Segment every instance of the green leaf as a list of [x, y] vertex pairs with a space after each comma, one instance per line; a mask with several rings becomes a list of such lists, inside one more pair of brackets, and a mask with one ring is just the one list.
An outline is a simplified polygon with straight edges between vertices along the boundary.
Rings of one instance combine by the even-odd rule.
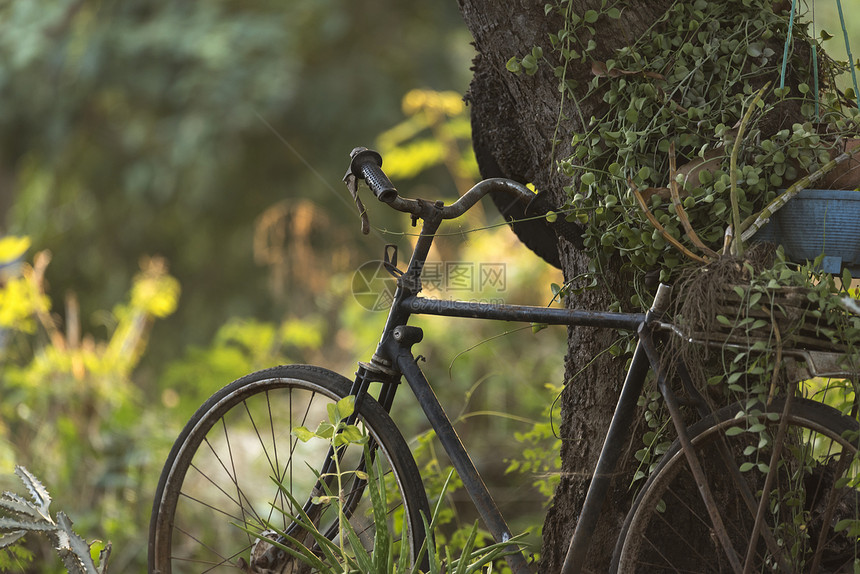
[[352, 554], [360, 572], [373, 572], [373, 562], [371, 558], [354, 527], [349, 521], [342, 521], [352, 550]]
[[47, 512], [52, 500], [50, 495], [44, 485], [31, 473], [24, 467], [19, 465], [15, 467], [14, 472], [21, 480], [27, 488], [31, 495], [34, 501], [43, 511]]
[[349, 443], [357, 444], [363, 442], [364, 436], [361, 430], [357, 426], [353, 425], [348, 425], [342, 429], [341, 434]]
[[557, 215], [555, 211], [550, 210], [546, 213], [545, 217], [547, 222], [552, 223], [554, 223], [557, 219]]
[[521, 60], [520, 64], [525, 70], [528, 75], [532, 75], [537, 72], [538, 66], [537, 60], [533, 54], [528, 54]]
[[303, 442], [307, 442], [312, 438], [316, 437], [316, 434], [303, 426], [299, 426], [292, 429], [292, 434], [296, 436], [300, 440]]
[[857, 522], [857, 520], [849, 518], [850, 519], [843, 519], [837, 522], [837, 523], [834, 527], [834, 532], [839, 532], [847, 529]]
[[316, 436], [327, 440], [331, 439], [334, 433], [335, 427], [334, 425], [328, 422], [321, 422], [317, 429], [315, 433]]
[[342, 420], [349, 417], [354, 413], [355, 409], [355, 396], [351, 395], [340, 399], [337, 403], [337, 410], [338, 420]]
[[741, 427], [734, 426], [726, 430], [725, 434], [730, 437], [739, 435], [746, 431]]
[[595, 10], [589, 10], [585, 12], [584, 17], [585, 22], [590, 23], [595, 23], [599, 17], [599, 13]]
[[851, 481], [851, 477], [845, 476], [844, 476], [840, 478], [834, 483], [834, 488], [838, 490], [844, 488], [849, 485]]
[[750, 470], [756, 466], [755, 463], [749, 462], [745, 462], [741, 464], [739, 468], [740, 472], [746, 472]]
[[56, 531], [56, 525], [51, 522], [42, 521], [37, 522], [27, 519], [17, 519], [2, 517], [0, 517], [0, 528], [4, 530], [15, 530], [38, 531]]
[[523, 69], [519, 61], [516, 57], [511, 57], [506, 63], [506, 69], [511, 72], [517, 74], [521, 73]]

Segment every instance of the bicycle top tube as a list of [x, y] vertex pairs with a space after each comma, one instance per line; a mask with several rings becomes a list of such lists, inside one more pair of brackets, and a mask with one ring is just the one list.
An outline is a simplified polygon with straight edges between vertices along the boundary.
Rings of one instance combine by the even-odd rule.
[[432, 299], [411, 295], [398, 302], [409, 314], [442, 316], [466, 318], [543, 323], [551, 325], [564, 325], [623, 329], [633, 331], [646, 320], [646, 313], [603, 312], [590, 310], [474, 302]]

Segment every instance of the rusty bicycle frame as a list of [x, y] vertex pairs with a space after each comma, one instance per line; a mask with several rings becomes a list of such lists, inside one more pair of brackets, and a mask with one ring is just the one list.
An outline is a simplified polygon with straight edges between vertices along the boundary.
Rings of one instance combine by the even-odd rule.
[[[649, 370], [653, 372], [685, 458], [711, 522], [713, 535], [735, 572], [744, 572], [744, 558], [734, 549], [725, 524], [692, 443], [687, 424], [680, 411], [681, 400], [673, 391], [654, 338], [658, 334], [672, 334], [692, 343], [709, 345], [722, 344], [748, 350], [747, 345], [692, 338], [661, 319], [669, 307], [671, 287], [660, 283], [649, 311], [641, 314], [441, 300], [421, 297], [421, 274], [437, 230], [444, 220], [458, 218], [489, 192], [500, 193], [529, 206], [537, 196], [519, 182], [498, 178], [481, 181], [451, 205], [419, 199], [402, 199], [382, 170], [380, 154], [364, 148], [356, 148], [344, 180], [358, 207], [365, 233], [369, 228], [366, 211], [358, 196], [358, 181], [363, 179], [379, 200], [399, 211], [410, 214], [415, 225], [421, 219], [422, 227], [406, 270], [400, 271], [386, 246], [385, 268], [397, 278], [397, 286], [380, 341], [370, 362], [360, 363], [350, 392], [359, 402], [374, 381], [382, 384], [377, 401], [389, 412], [401, 377], [405, 378], [453, 464], [482, 519], [496, 542], [507, 542], [511, 537], [510, 529], [410, 349], [424, 337], [421, 329], [407, 324], [412, 315], [431, 315], [618, 329], [636, 333], [637, 343], [560, 573], [577, 574], [583, 569], [587, 552], [618, 461], [629, 438], [630, 425]], [[784, 350], [784, 358], [793, 359], [794, 381], [816, 376], [857, 376], [841, 370], [831, 353], [799, 349]], [[684, 391], [684, 405], [693, 408], [702, 420], [711, 414], [710, 406], [695, 386], [682, 360], [673, 362], [673, 370]], [[746, 504], [755, 506], [754, 495], [743, 482], [732, 455], [723, 447], [718, 451]], [[773, 553], [779, 567], [786, 569], [778, 543], [770, 529], [761, 526], [757, 517], [750, 544], [754, 546], [759, 536]], [[527, 574], [530, 566], [519, 550], [506, 557], [514, 574]], [[790, 402], [790, 393], [786, 400], [786, 413]], [[860, 404], [855, 398], [855, 412]]]
[[[367, 215], [357, 195], [357, 179], [364, 179], [379, 200], [397, 210], [412, 214], [413, 224], [420, 220], [424, 223], [406, 270], [401, 272], [386, 258], [386, 268], [397, 277], [397, 286], [382, 335], [372, 360], [360, 364], [351, 391], [360, 400], [373, 382], [383, 383], [378, 401], [387, 410], [391, 409], [395, 392], [401, 377], [405, 378], [433, 428], [494, 540], [503, 543], [512, 537], [507, 524], [411, 351], [411, 347], [423, 338], [421, 328], [406, 325], [412, 315], [431, 315], [618, 329], [637, 332], [638, 341], [568, 551], [562, 574], [576, 574], [580, 571], [616, 465], [629, 433], [629, 422], [632, 417], [648, 371], [655, 370], [660, 388], [681, 436], [686, 434], [686, 428], [678, 413], [678, 402], [667, 385], [654, 340], [655, 331], [668, 329], [658, 321], [669, 305], [670, 286], [659, 285], [653, 305], [647, 313], [627, 313], [437, 300], [421, 297], [421, 274], [436, 232], [443, 221], [460, 216], [489, 192], [502, 192], [519, 201], [529, 202], [536, 196], [523, 185], [508, 179], [488, 179], [477, 184], [452, 205], [445, 206], [440, 202], [402, 198], [382, 171], [379, 154], [357, 147], [345, 179], [364, 219]], [[508, 557], [508, 563], [515, 574], [530, 572], [525, 557], [518, 551]], [[720, 525], [718, 512], [713, 508], [713, 500], [705, 499], [713, 519]], [[727, 542], [728, 538], [723, 527], [718, 536]], [[691, 451], [693, 469], [699, 466]]]

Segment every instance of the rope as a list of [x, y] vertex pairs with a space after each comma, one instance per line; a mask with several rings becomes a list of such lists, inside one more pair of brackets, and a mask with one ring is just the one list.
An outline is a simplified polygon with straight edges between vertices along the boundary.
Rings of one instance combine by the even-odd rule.
[[786, 71], [788, 59], [788, 52], [792, 37], [794, 18], [797, 0], [792, 0], [791, 10], [787, 35], [785, 41], [782, 66], [781, 71], [779, 88], [783, 88], [784, 87]]
[[858, 108], [860, 108], [860, 90], [858, 90], [858, 84], [855, 69], [855, 63], [851, 52], [848, 35], [843, 14], [841, 0], [837, 0], [837, 6], [845, 43], [849, 66], [851, 72], [855, 97], [857, 101]]
[[[854, 60], [850, 46], [849, 38], [843, 12], [841, 0], [836, 0], [837, 7], [848, 59], [849, 68], [850, 68], [855, 96], [858, 108], [860, 108], [860, 91], [857, 79]], [[797, 0], [792, 0], [787, 36], [785, 40], [779, 87], [784, 89], [789, 49], [791, 44]], [[819, 87], [817, 51], [814, 46], [812, 51], [813, 67], [813, 72], [815, 104], [815, 116], [819, 117]], [[814, 28], [814, 0], [813, 1], [813, 30]]]

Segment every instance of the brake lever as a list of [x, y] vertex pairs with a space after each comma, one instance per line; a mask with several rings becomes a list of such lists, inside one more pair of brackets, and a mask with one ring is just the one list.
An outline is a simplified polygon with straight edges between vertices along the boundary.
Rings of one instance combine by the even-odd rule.
[[350, 193], [354, 200], [360, 215], [361, 223], [361, 232], [365, 235], [369, 234], [370, 229], [369, 220], [366, 209], [361, 200], [358, 193], [358, 178], [352, 171], [351, 166], [349, 167], [343, 179]]

